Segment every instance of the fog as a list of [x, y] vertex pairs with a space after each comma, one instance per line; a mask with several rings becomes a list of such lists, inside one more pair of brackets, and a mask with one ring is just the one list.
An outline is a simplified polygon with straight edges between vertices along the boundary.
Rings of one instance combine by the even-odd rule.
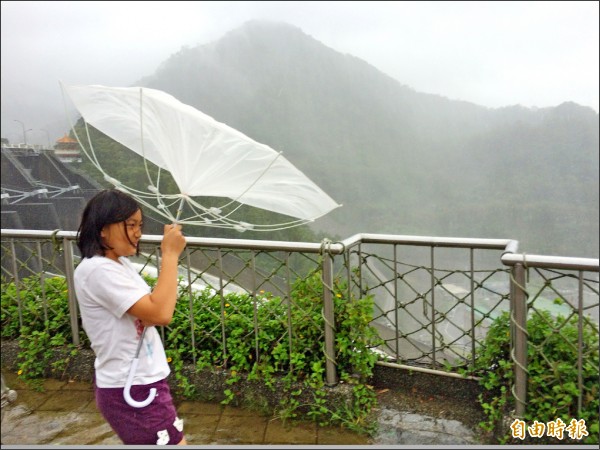
[[211, 43], [251, 19], [281, 20], [295, 26], [335, 50], [358, 57], [416, 91], [435, 94], [492, 108], [520, 104], [527, 107], [547, 107], [570, 101], [598, 110], [599, 61], [598, 2], [228, 2], [50, 2], [3, 1], [1, 5], [1, 96], [2, 136], [12, 142], [51, 144], [69, 130], [59, 83], [129, 86], [144, 76], [151, 75], [163, 61], [182, 48]]

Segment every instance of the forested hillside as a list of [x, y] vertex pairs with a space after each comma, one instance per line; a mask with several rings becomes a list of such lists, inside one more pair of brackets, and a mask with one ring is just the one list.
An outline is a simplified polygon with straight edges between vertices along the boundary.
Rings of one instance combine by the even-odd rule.
[[345, 237], [357, 232], [518, 239], [522, 252], [598, 258], [599, 210], [598, 113], [567, 101], [553, 108], [529, 109], [515, 105], [495, 110], [434, 95], [418, 93], [358, 58], [336, 52], [291, 25], [263, 22], [250, 22], [212, 43], [192, 48], [183, 48], [163, 63], [156, 72], [139, 81], [138, 85], [160, 89], [280, 152], [343, 206], [317, 221], [312, 228], [318, 235]]

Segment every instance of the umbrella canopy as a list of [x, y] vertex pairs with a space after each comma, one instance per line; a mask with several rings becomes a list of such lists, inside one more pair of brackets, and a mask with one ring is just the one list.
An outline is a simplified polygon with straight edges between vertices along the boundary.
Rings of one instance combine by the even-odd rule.
[[140, 87], [111, 87], [96, 85], [62, 85], [64, 90], [86, 122], [113, 139], [171, 174], [184, 200], [199, 196], [226, 197], [240, 203], [272, 211], [306, 221], [311, 221], [326, 214], [339, 206], [336, 202], [278, 152], [268, 146], [255, 141], [240, 132], [159, 90]]

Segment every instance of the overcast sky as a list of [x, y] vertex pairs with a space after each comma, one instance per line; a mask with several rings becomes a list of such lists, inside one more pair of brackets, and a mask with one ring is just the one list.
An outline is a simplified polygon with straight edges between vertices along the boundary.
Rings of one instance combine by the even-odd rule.
[[541, 1], [493, 2], [361, 2], [225, 1], [153, 2], [1, 1], [1, 54], [2, 136], [13, 142], [22, 142], [24, 128], [28, 143], [47, 144], [68, 131], [59, 80], [74, 84], [101, 84], [115, 86], [129, 86], [142, 77], [152, 74], [162, 62], [185, 46], [191, 47], [212, 42], [250, 19], [278, 20], [294, 25], [332, 49], [357, 56], [416, 91], [436, 94], [493, 108], [518, 104], [528, 107], [549, 107], [569, 100], [599, 110], [599, 2], [545, 2]]

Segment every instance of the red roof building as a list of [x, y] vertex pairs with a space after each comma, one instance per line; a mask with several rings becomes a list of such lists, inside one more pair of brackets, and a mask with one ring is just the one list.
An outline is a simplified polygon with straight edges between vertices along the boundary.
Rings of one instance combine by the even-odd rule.
[[54, 147], [54, 152], [58, 159], [65, 163], [78, 162], [82, 162], [81, 155], [81, 151], [78, 142], [74, 139], [65, 134], [62, 138], [58, 139]]

